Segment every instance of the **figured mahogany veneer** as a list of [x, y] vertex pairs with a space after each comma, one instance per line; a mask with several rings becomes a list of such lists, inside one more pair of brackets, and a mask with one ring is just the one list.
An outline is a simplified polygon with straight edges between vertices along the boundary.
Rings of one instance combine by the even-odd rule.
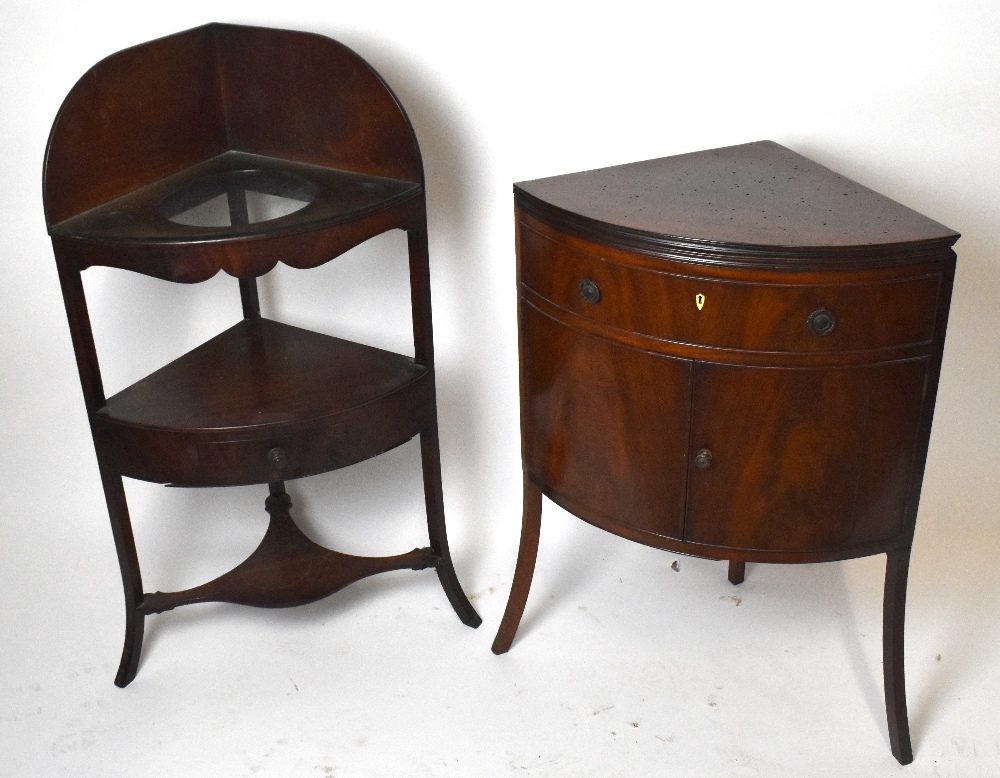
[[[415, 135], [398, 100], [371, 67], [343, 45], [314, 34], [213, 24], [124, 50], [95, 65], [69, 93], [54, 123], [47, 151], [44, 181], [45, 207], [126, 593], [126, 640], [115, 684], [128, 685], [137, 671], [145, 616], [185, 604], [215, 600], [265, 607], [294, 606], [324, 597], [363, 577], [388, 570], [435, 568], [449, 600], [464, 623], [476, 627], [481, 621], [460, 587], [449, 553], [444, 520], [437, 424], [423, 170]], [[116, 267], [180, 283], [200, 283], [222, 270], [238, 279], [244, 318], [234, 326], [110, 398], [105, 398], [80, 273], [92, 266]], [[255, 279], [281, 262], [301, 270], [321, 265], [365, 240], [391, 229], [407, 231], [415, 353], [411, 358], [261, 318]], [[121, 477], [182, 486], [269, 485], [270, 526], [257, 550], [239, 566], [215, 580], [185, 591], [144, 593]], [[292, 519], [284, 481], [352, 465], [420, 436], [430, 547], [386, 558], [360, 558], [323, 548], [304, 536]]]
[[[939, 292], [940, 274], [856, 283], [749, 282], [732, 279], [708, 278], [635, 267], [571, 248], [528, 228], [521, 235], [522, 250], [528, 259], [522, 265], [522, 284], [555, 305], [608, 327], [680, 343], [723, 348], [801, 353], [882, 349], [930, 342], [933, 333], [935, 305]], [[821, 305], [838, 312], [837, 338], [818, 338], [806, 327], [798, 326]], [[588, 304], [577, 288], [559, 281], [574, 274], [591, 279], [600, 290], [614, 290], [603, 295], [599, 305]], [[693, 316], [686, 306], [664, 306], [662, 300], [694, 300], [699, 293], [712, 303]]]
[[772, 142], [761, 142], [517, 184], [515, 190], [518, 273], [522, 446], [525, 496], [522, 538], [510, 600], [493, 648], [497, 654], [509, 650], [526, 602], [537, 550], [543, 494], [589, 523], [653, 547], [729, 561], [729, 581], [743, 582], [746, 562], [819, 562], [883, 553], [888, 557], [884, 606], [884, 662], [887, 714], [892, 752], [903, 764], [912, 760], [903, 676], [903, 628], [906, 576], [929, 437], [954, 272], [957, 233]]

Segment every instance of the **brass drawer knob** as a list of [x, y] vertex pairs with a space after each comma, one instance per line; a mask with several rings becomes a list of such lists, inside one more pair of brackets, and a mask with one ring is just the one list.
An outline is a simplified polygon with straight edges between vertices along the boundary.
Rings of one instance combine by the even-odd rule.
[[579, 287], [581, 294], [586, 302], [596, 305], [601, 299], [601, 293], [599, 288], [595, 282], [589, 278], [584, 278], [580, 283]]
[[281, 447], [274, 447], [267, 453], [267, 462], [276, 470], [284, 470], [288, 465], [288, 455]]
[[700, 469], [706, 469], [710, 467], [713, 458], [710, 450], [706, 449], [701, 449], [696, 454], [694, 460], [696, 466]]
[[812, 312], [807, 319], [807, 324], [810, 330], [817, 336], [825, 336], [833, 331], [837, 322], [836, 316], [829, 310], [824, 307], [821, 307]]

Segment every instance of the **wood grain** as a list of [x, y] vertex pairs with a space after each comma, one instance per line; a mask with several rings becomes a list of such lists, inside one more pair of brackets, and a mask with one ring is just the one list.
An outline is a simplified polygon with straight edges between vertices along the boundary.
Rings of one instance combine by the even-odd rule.
[[727, 561], [730, 582], [743, 583], [747, 562], [808, 563], [887, 553], [884, 614], [884, 674], [891, 751], [902, 764], [912, 760], [903, 675], [903, 625], [906, 577], [954, 276], [956, 232], [772, 142], [762, 142], [516, 184], [514, 189], [518, 279], [522, 455], [526, 478], [521, 547], [508, 606], [493, 648], [498, 654], [510, 649], [528, 596], [540, 529], [541, 493], [585, 521], [645, 545]]
[[[455, 575], [446, 534], [437, 427], [431, 320], [430, 278], [422, 160], [411, 125], [396, 97], [369, 64], [340, 43], [309, 33], [212, 24], [122, 51], [95, 65], [68, 94], [50, 133], [43, 182], [46, 214], [118, 555], [126, 606], [125, 642], [115, 684], [127, 686], [138, 671], [145, 616], [181, 605], [214, 600], [277, 608], [314, 601], [368, 575], [395, 569], [434, 567], [447, 597], [463, 623], [476, 627], [481, 622]], [[222, 270], [238, 278], [244, 320], [110, 398], [105, 396], [80, 273], [93, 266], [114, 267], [184, 284], [204, 281]], [[281, 262], [300, 269], [315, 268], [370, 238], [392, 229], [407, 230], [416, 359], [262, 319], [255, 279]], [[243, 563], [217, 579], [182, 592], [144, 593], [122, 476], [181, 486], [269, 485], [270, 526], [259, 548]], [[430, 547], [386, 558], [362, 558], [319, 547], [294, 524], [284, 481], [348, 466], [393, 448], [419, 434]], [[272, 219], [251, 220], [246, 193], [293, 199], [301, 208]], [[189, 223], [180, 214], [224, 197], [227, 216], [213, 227]]]

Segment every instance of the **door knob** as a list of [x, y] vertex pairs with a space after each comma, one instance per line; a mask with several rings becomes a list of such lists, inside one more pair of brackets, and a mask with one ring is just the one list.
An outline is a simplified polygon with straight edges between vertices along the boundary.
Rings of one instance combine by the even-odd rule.
[[836, 316], [828, 309], [822, 307], [813, 311], [807, 319], [807, 324], [810, 330], [816, 335], [821, 337], [826, 335], [833, 331], [837, 322]]
[[585, 278], [580, 282], [579, 287], [581, 294], [586, 302], [596, 305], [601, 299], [601, 293], [596, 283], [589, 278]]
[[694, 460], [696, 466], [700, 469], [706, 469], [710, 467], [713, 458], [710, 450], [706, 449], [701, 449], [696, 454]]

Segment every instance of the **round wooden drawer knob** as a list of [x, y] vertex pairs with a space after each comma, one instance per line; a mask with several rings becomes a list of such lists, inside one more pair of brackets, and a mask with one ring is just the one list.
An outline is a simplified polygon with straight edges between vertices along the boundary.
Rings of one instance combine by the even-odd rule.
[[807, 319], [807, 324], [810, 330], [817, 336], [824, 336], [832, 332], [836, 326], [837, 320], [833, 312], [823, 307], [821, 307], [812, 312]]
[[581, 281], [579, 286], [581, 294], [586, 302], [593, 304], [597, 304], [601, 299], [601, 293], [599, 288], [595, 282], [588, 278], [586, 278]]
[[284, 470], [288, 465], [288, 455], [281, 447], [275, 447], [270, 450], [267, 455], [268, 464], [272, 466], [276, 470]]
[[697, 453], [694, 459], [695, 465], [700, 469], [706, 469], [710, 467], [713, 458], [710, 450], [706, 449], [700, 449]]

